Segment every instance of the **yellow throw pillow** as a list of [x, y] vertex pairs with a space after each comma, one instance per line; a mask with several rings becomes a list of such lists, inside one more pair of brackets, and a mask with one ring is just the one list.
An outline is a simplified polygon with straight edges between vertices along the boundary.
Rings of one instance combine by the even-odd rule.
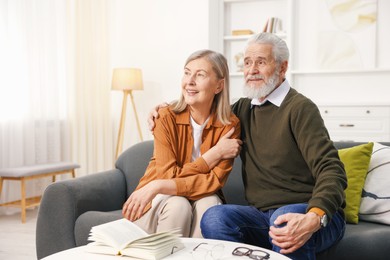
[[371, 141], [370, 143], [359, 145], [349, 148], [339, 149], [339, 155], [340, 159], [344, 164], [345, 169], [347, 177], [348, 186], [345, 191], [346, 195], [346, 206], [344, 210], [346, 217], [346, 221], [349, 223], [357, 224], [359, 219], [358, 215], [361, 201], [361, 196], [368, 170], [373, 148], [373, 144]]

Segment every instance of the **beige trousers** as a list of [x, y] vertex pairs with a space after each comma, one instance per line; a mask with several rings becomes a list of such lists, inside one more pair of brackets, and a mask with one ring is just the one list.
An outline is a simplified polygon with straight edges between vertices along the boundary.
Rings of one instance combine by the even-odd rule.
[[166, 231], [176, 228], [181, 228], [184, 237], [191, 237], [202, 238], [200, 227], [200, 221], [205, 211], [212, 206], [221, 204], [221, 200], [217, 195], [213, 195], [191, 202], [184, 197], [178, 196], [158, 195], [153, 201], [152, 208], [139, 219], [134, 222], [137, 225], [150, 234], [152, 233]]

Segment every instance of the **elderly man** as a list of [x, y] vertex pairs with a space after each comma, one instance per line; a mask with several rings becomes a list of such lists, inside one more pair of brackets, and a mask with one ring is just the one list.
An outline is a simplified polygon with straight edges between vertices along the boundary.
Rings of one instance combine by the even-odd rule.
[[315, 259], [316, 253], [325, 250], [340, 240], [344, 236], [345, 224], [343, 209], [345, 202], [345, 189], [347, 184], [345, 171], [326, 129], [318, 109], [314, 103], [291, 87], [285, 77], [288, 66], [289, 51], [285, 42], [273, 34], [261, 33], [249, 39], [244, 56], [245, 94], [248, 98], [242, 98], [232, 105], [233, 111], [241, 121], [241, 137], [244, 144], [240, 155], [243, 163], [242, 171], [246, 195], [249, 206], [233, 205], [220, 205], [210, 208], [204, 215], [201, 222], [202, 235], [206, 238], [234, 241], [265, 247], [286, 255], [293, 259]]

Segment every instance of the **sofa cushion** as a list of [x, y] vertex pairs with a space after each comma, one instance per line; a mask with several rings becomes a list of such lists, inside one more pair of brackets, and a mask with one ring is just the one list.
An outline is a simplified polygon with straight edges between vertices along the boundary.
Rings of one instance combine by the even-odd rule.
[[79, 216], [76, 221], [74, 231], [76, 246], [81, 246], [85, 245], [89, 243], [88, 238], [91, 228], [95, 226], [116, 220], [122, 218], [121, 210], [117, 210], [115, 211], [104, 212], [100, 211], [88, 211]]
[[357, 225], [347, 224], [344, 236], [340, 241], [328, 249], [318, 254], [317, 255], [317, 260], [327, 260], [329, 259], [336, 260], [355, 259], [353, 260], [368, 259], [382, 260], [389, 259], [387, 253], [386, 255], [388, 244], [388, 239], [390, 236], [390, 228], [389, 226], [373, 223], [361, 221]]
[[370, 143], [358, 145], [350, 148], [339, 149], [339, 153], [340, 159], [344, 164], [345, 169], [347, 177], [348, 185], [347, 189], [345, 190], [346, 196], [346, 206], [344, 210], [346, 217], [346, 222], [357, 224], [362, 192], [368, 169], [373, 147], [373, 143], [371, 141]]
[[390, 225], [390, 151], [390, 147], [378, 143], [374, 143], [373, 151], [363, 191], [359, 214], [359, 218], [363, 220], [381, 223]]

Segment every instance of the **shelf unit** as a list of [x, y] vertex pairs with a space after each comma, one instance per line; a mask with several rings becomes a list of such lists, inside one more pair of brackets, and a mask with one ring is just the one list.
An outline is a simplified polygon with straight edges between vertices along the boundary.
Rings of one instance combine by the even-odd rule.
[[390, 72], [390, 68], [386, 69], [387, 68], [379, 68], [377, 69], [355, 70], [293, 70], [289, 73], [296, 75], [303, 74], [301, 75], [308, 74], [368, 74], [385, 73], [389, 74]]
[[216, 42], [215, 46], [219, 52], [223, 53], [228, 60], [230, 72], [231, 97], [232, 102], [242, 96], [243, 74], [238, 65], [237, 67], [237, 61], [242, 54], [247, 40], [252, 36], [250, 35], [232, 35], [232, 30], [250, 30], [256, 33], [263, 31], [268, 19], [272, 17], [280, 18], [281, 22], [281, 30], [275, 34], [284, 39], [291, 49], [291, 33], [292, 23], [291, 25], [292, 0], [218, 0], [218, 4], [214, 7], [218, 10], [214, 10], [210, 13], [217, 14], [211, 20], [211, 24], [218, 24], [218, 28], [214, 29], [210, 35]]
[[[321, 69], [317, 64], [319, 30], [328, 30], [328, 27], [338, 30], [333, 21], [324, 17], [325, 3], [321, 1], [291, 0], [217, 0], [209, 2], [213, 5], [210, 14], [210, 47], [224, 54], [229, 63], [230, 77], [231, 101], [233, 102], [242, 96], [243, 73], [238, 71], [234, 57], [238, 52], [243, 51], [246, 42], [250, 35], [232, 36], [231, 31], [249, 29], [255, 33], [262, 32], [268, 18], [277, 17], [281, 19], [283, 31], [279, 36], [285, 40], [290, 50], [289, 68], [287, 72], [287, 78], [292, 86], [304, 95], [321, 105], [319, 107], [332, 138], [336, 140], [375, 141], [390, 141], [390, 90], [388, 82], [390, 82], [390, 52], [388, 46], [390, 42], [390, 37], [386, 30], [390, 17], [386, 14], [390, 6], [390, 1], [384, 0], [378, 0], [378, 13], [376, 27], [376, 61], [375, 66], [349, 67], [347, 66], [343, 69]], [[341, 105], [331, 105], [338, 101]], [[384, 101], [386, 105], [377, 105]]]

